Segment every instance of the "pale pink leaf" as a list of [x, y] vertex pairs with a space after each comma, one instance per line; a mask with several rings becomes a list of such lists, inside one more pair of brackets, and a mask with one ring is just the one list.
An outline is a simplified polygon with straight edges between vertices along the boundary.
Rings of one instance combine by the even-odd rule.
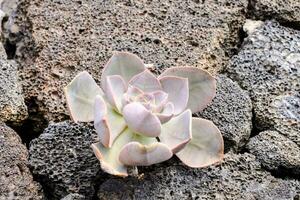
[[162, 91], [157, 91], [150, 93], [154, 96], [154, 100], [155, 108], [154, 112], [161, 112], [161, 111], [168, 101], [168, 94]]
[[144, 92], [152, 92], [158, 90], [162, 90], [161, 85], [157, 78], [148, 70], [145, 70], [139, 74], [135, 75], [129, 82], [129, 84], [139, 88], [140, 89]]
[[158, 137], [161, 131], [161, 124], [158, 118], [148, 110], [140, 103], [136, 102], [132, 102], [134, 103], [127, 104], [123, 109], [123, 115], [126, 122], [129, 128], [133, 131], [142, 135], [152, 137]]
[[162, 129], [161, 134], [159, 137], [160, 141], [165, 144], [175, 153], [179, 151], [183, 148], [184, 148], [187, 143], [191, 140], [192, 136], [192, 115], [190, 110], [187, 110], [177, 116], [172, 118], [171, 120], [166, 123], [162, 125]]
[[162, 86], [164, 93], [165, 91], [168, 95], [168, 100], [173, 103], [174, 107], [174, 114], [177, 115], [179, 114], [186, 109], [189, 97], [189, 90], [188, 79], [186, 78], [177, 77], [173, 76], [165, 76], [159, 79]]
[[211, 102], [215, 95], [216, 91], [216, 81], [207, 71], [194, 67], [173, 67], [175, 68], [170, 68], [163, 72], [160, 76], [161, 79], [161, 77], [170, 76], [175, 76], [180, 77], [187, 78], [189, 83], [189, 98], [187, 106], [193, 113], [201, 111]]
[[173, 115], [174, 111], [174, 107], [173, 103], [169, 102], [164, 106], [164, 107], [161, 113], [156, 113], [157, 118], [158, 117], [162, 124], [167, 122], [172, 118], [174, 114]]
[[104, 90], [104, 92], [108, 102], [115, 108], [116, 108], [119, 113], [121, 112], [122, 105], [122, 101], [124, 93], [126, 92], [127, 88], [126, 84], [122, 77], [118, 75], [113, 75], [111, 76], [107, 76], [106, 79], [106, 84]]
[[171, 158], [173, 154], [171, 150], [164, 144], [158, 142], [152, 143], [148, 145], [142, 145], [141, 143], [137, 142], [130, 142], [123, 147], [120, 153], [119, 158], [120, 162], [128, 166], [147, 166], [165, 161]]
[[83, 71], [76, 76], [64, 89], [65, 94], [68, 107], [72, 119], [76, 122], [89, 122], [94, 120], [94, 101], [96, 96], [99, 95], [103, 96], [103, 93], [101, 89], [96, 83], [92, 77], [88, 72], [84, 71]]
[[129, 83], [127, 82], [134, 76], [142, 72], [146, 69], [142, 60], [137, 56], [131, 53], [125, 52], [117, 52], [113, 54], [113, 55], [105, 66], [103, 70], [101, 80], [101, 84], [102, 88], [105, 88], [106, 81], [106, 77], [108, 76], [115, 75], [119, 75], [124, 79], [125, 83]]
[[190, 142], [180, 151], [176, 154], [179, 159], [184, 163], [190, 167], [196, 168], [205, 167], [215, 163], [220, 162], [223, 158], [224, 147], [223, 140], [222, 136], [219, 130], [211, 121], [199, 118], [192, 118], [192, 138]]

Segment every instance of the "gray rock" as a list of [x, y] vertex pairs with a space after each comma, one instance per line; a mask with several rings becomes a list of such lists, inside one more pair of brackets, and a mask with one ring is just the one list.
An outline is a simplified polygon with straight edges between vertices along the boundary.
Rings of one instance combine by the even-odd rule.
[[30, 156], [29, 161], [32, 168], [33, 174], [37, 175], [38, 179], [43, 185], [47, 191], [45, 191], [55, 199], [59, 199], [64, 197], [70, 193], [77, 193], [86, 196], [87, 200], [93, 196], [94, 192], [93, 184], [98, 171], [100, 170], [100, 166], [99, 162], [94, 155], [90, 145], [94, 142], [97, 136], [92, 127], [82, 124], [77, 124], [69, 122], [63, 122], [55, 124], [50, 124], [39, 138], [33, 140], [30, 144], [30, 151], [29, 149]]
[[62, 200], [85, 200], [85, 197], [76, 193], [71, 193], [73, 194], [70, 194], [61, 199]]
[[249, 35], [245, 40], [242, 48], [238, 55], [234, 56], [230, 64], [227, 68], [228, 75], [240, 84], [242, 88], [248, 90], [253, 103], [256, 126], [260, 130], [274, 129], [293, 141], [300, 145], [300, 113], [299, 109], [300, 75], [300, 31], [295, 30], [283, 27], [274, 21], [268, 21], [262, 26], [260, 26]]
[[251, 0], [250, 3], [251, 3], [251, 7], [253, 10], [253, 14], [260, 19], [275, 19], [281, 22], [295, 24], [296, 26], [300, 26], [300, 1], [298, 0]]
[[0, 200], [18, 200], [31, 199], [38, 200], [43, 199], [43, 196], [41, 186], [33, 180], [33, 178], [27, 166], [28, 160], [28, 152], [26, 148], [22, 143], [20, 138], [11, 128], [7, 127], [4, 123], [0, 122]]
[[257, 157], [257, 158], [262, 164], [266, 168], [270, 170], [275, 171], [282, 173], [284, 172], [290, 174], [300, 174], [300, 148], [297, 144], [275, 131], [265, 131], [260, 133], [256, 136], [251, 138], [249, 143], [247, 145], [248, 150]]
[[27, 108], [24, 102], [24, 98], [23, 98], [21, 85], [20, 85], [17, 71], [18, 67], [16, 62], [12, 60], [7, 60], [6, 57], [5, 51], [2, 44], [0, 42], [0, 100], [0, 120], [5, 122], [6, 121], [12, 121], [16, 123], [20, 122], [26, 118], [28, 114], [27, 113]]
[[107, 199], [111, 200], [116, 199], [195, 199], [237, 199], [254, 200], [258, 199], [271, 200], [291, 200], [299, 194], [300, 188], [300, 182], [295, 180], [284, 180], [275, 178], [268, 172], [262, 170], [260, 164], [253, 155], [247, 153], [238, 155], [229, 153], [225, 156], [225, 160], [222, 165], [201, 169], [193, 169], [178, 165], [153, 168], [153, 171], [149, 171], [145, 172], [144, 177], [139, 179], [135, 178], [119, 179], [116, 178], [108, 180], [99, 186], [98, 198], [102, 200]]
[[234, 82], [230, 79], [223, 75], [219, 75], [216, 80], [217, 80], [217, 91], [216, 96], [213, 100], [211, 104], [203, 111], [197, 115], [206, 119], [212, 120], [217, 126], [220, 130], [223, 136], [224, 140], [225, 150], [233, 149], [237, 150], [246, 144], [250, 136], [252, 127], [252, 107], [251, 100], [247, 92], [241, 89], [238, 84]]
[[270, 129], [276, 130], [285, 136], [293, 141], [300, 146], [300, 134], [299, 136], [300, 130], [300, 87], [299, 91], [295, 91], [287, 92], [277, 95], [267, 94], [269, 93], [259, 95], [256, 102], [254, 102], [254, 107], [257, 125], [261, 130], [265, 130]]
[[8, 16], [12, 15], [15, 11], [16, 12], [18, 4], [18, 1], [20, 0], [0, 0], [0, 9]]
[[207, 69], [211, 72], [215, 73], [221, 70], [227, 64], [229, 57], [236, 48], [239, 41], [238, 33], [245, 19], [244, 15], [247, 5], [247, 0], [238, 1], [230, 0], [183, 1], [179, 0], [171, 1], [123, 1], [119, 0], [112, 2], [106, 1], [40, 0], [22, 0], [15, 18], [12, 15], [12, 21], [20, 25], [20, 32], [25, 31], [20, 35], [26, 35], [25, 39], [17, 44], [17, 58], [22, 64], [21, 71], [24, 90], [27, 98], [37, 98], [41, 110], [48, 119], [59, 121], [68, 117], [62, 88], [80, 71], [87, 70], [99, 81], [102, 68], [114, 51], [129, 51], [135, 53], [145, 60], [145, 63], [154, 64], [157, 73], [168, 67], [179, 65], [190, 65]]

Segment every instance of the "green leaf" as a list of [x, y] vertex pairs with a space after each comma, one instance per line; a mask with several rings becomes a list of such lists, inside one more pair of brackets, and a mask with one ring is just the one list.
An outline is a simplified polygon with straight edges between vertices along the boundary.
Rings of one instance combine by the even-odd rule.
[[122, 163], [120, 162], [119, 157], [121, 151], [124, 146], [129, 143], [135, 141], [145, 145], [148, 145], [152, 143], [157, 142], [156, 138], [152, 138], [138, 135], [134, 133], [129, 129], [127, 128], [117, 137], [111, 148], [107, 148], [104, 146], [99, 142], [91, 145], [92, 148], [95, 154], [99, 161], [100, 161], [102, 170], [113, 175], [125, 177], [126, 176], [128, 176], [126, 166]]
[[119, 114], [111, 107], [105, 103], [105, 102], [101, 96], [97, 96], [95, 100], [95, 112], [94, 110], [95, 115], [94, 126], [102, 144], [106, 147], [111, 147], [114, 141], [119, 135], [126, 127], [126, 124], [124, 118]]

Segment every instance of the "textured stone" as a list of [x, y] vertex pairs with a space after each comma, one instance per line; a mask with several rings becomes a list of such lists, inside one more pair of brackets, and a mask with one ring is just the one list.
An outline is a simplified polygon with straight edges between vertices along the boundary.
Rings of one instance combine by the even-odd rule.
[[252, 127], [252, 107], [251, 100], [247, 92], [241, 89], [238, 84], [234, 82], [230, 79], [223, 75], [221, 75], [216, 78], [217, 82], [217, 90], [216, 95], [211, 104], [203, 111], [197, 115], [206, 119], [212, 120], [217, 126], [220, 130], [224, 138], [224, 142], [225, 150], [233, 149], [236, 150], [243, 146], [248, 140], [250, 136]]
[[11, 21], [20, 25], [20, 30], [25, 37], [23, 41], [17, 43], [17, 59], [22, 63], [21, 70], [24, 90], [27, 98], [37, 97], [40, 108], [48, 119], [59, 121], [68, 117], [62, 88], [80, 71], [86, 70], [93, 74], [95, 79], [99, 80], [102, 68], [114, 51], [129, 51], [137, 54], [148, 63], [155, 64], [157, 73], [168, 67], [179, 65], [190, 65], [207, 69], [214, 73], [221, 70], [227, 63], [229, 58], [239, 42], [238, 32], [245, 19], [244, 15], [247, 5], [247, 0], [238, 1], [228, 0], [215, 1], [211, 0], [203, 1], [145, 1], [117, 1], [111, 2], [107, 1], [39, 0], [22, 0], [19, 6], [19, 10], [16, 15], [11, 17]]
[[4, 48], [0, 42], [0, 54], [1, 52], [0, 61], [0, 121], [10, 121], [19, 122], [23, 120], [27, 117], [27, 110], [22, 93], [22, 89], [18, 79], [18, 67], [16, 62], [12, 60], [7, 60]]
[[300, 147], [292, 141], [275, 131], [265, 131], [260, 133], [256, 136], [251, 138], [249, 143], [247, 145], [248, 150], [249, 148], [250, 153], [254, 154], [264, 167], [270, 170], [275, 171], [279, 173], [300, 174]]
[[93, 196], [94, 192], [93, 184], [97, 173], [100, 169], [100, 164], [94, 155], [90, 145], [95, 142], [96, 134], [90, 126], [82, 124], [77, 124], [69, 122], [63, 122], [55, 124], [50, 124], [39, 138], [33, 140], [30, 144], [30, 151], [29, 149], [30, 156], [29, 161], [33, 171], [33, 174], [37, 175], [38, 179], [43, 185], [47, 193], [53, 198], [57, 199], [62, 198], [71, 193], [77, 193], [86, 196], [87, 200]]
[[227, 71], [230, 77], [241, 85], [241, 87], [249, 91], [250, 96], [253, 102], [256, 126], [260, 130], [274, 129], [293, 141], [300, 145], [300, 107], [299, 109], [300, 98], [300, 31], [280, 26], [276, 21], [268, 21], [262, 26], [260, 26], [247, 37], [244, 42], [243, 47], [237, 56], [233, 57], [231, 64], [227, 67]]
[[250, 3], [251, 7], [253, 10], [253, 14], [260, 19], [275, 19], [281, 22], [286, 23], [293, 23], [297, 25], [298, 27], [300, 24], [300, 1], [298, 0], [251, 0]]
[[20, 0], [0, 0], [0, 9], [8, 16], [12, 15], [15, 11], [16, 13], [18, 2]]
[[237, 155], [233, 154], [227, 154], [224, 163], [219, 166], [214, 166], [202, 169], [193, 169], [178, 165], [160, 168], [160, 167], [153, 168], [153, 171], [146, 171], [143, 178], [110, 179], [105, 182], [99, 187], [98, 196], [99, 199], [141, 199], [145, 200], [152, 199], [240, 199], [253, 200], [257, 199], [272, 200], [276, 199], [285, 200], [291, 200], [296, 197], [300, 190], [300, 182], [295, 180], [288, 180], [276, 179], [268, 172], [262, 170], [260, 164], [253, 155], [245, 153]]
[[76, 193], [71, 193], [73, 194], [70, 194], [61, 199], [62, 200], [85, 200], [85, 197]]
[[41, 190], [41, 186], [37, 183], [33, 181], [33, 178], [27, 166], [28, 160], [28, 152], [26, 148], [22, 143], [20, 138], [11, 128], [7, 127], [4, 123], [0, 122], [0, 200], [18, 200], [31, 199], [38, 200], [44, 198]]

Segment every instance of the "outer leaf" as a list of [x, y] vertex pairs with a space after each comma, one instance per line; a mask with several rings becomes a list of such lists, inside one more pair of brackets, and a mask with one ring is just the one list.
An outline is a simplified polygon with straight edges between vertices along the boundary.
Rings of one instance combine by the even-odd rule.
[[222, 136], [219, 130], [211, 121], [199, 118], [192, 118], [192, 132], [193, 138], [181, 151], [176, 154], [182, 162], [191, 167], [197, 168], [200, 167], [205, 167], [214, 163], [219, 162], [223, 159], [223, 153], [224, 149], [223, 140]]
[[134, 103], [127, 104], [123, 109], [123, 115], [126, 122], [129, 128], [134, 132], [150, 137], [158, 137], [161, 131], [161, 124], [158, 118], [144, 107], [143, 105], [137, 102], [132, 102]]
[[198, 112], [202, 110], [211, 102], [215, 95], [216, 91], [216, 82], [214, 78], [207, 72], [198, 68], [192, 67], [173, 67], [175, 68], [170, 68], [168, 69], [160, 75], [160, 77], [169, 76], [176, 76], [186, 78], [188, 78], [189, 84], [189, 98], [187, 108], [191, 109], [192, 113]]
[[152, 92], [158, 90], [162, 90], [161, 85], [157, 78], [149, 71], [147, 70], [145, 70], [139, 74], [135, 75], [129, 82], [129, 84], [139, 88], [140, 89], [144, 92]]
[[134, 76], [142, 72], [146, 69], [142, 60], [137, 56], [133, 54], [126, 52], [116, 52], [110, 59], [103, 69], [101, 80], [101, 84], [102, 88], [105, 88], [106, 77], [108, 76], [115, 75], [119, 75], [124, 79], [126, 83]]
[[131, 166], [147, 166], [158, 163], [162, 162], [171, 158], [173, 154], [171, 150], [164, 144], [157, 142], [153, 143], [149, 145], [143, 145], [138, 142], [130, 142], [123, 147], [120, 153], [119, 158], [120, 162], [121, 162], [126, 165]]
[[113, 175], [121, 176], [123, 177], [128, 175], [126, 167], [119, 161], [119, 156], [120, 152], [123, 147], [123, 146], [132, 141], [133, 141], [134, 135], [129, 129], [126, 129], [115, 141], [112, 147], [111, 148], [107, 148], [104, 146], [99, 142], [91, 145], [92, 148], [95, 154], [99, 161], [100, 161], [102, 170]]
[[174, 153], [176, 153], [185, 147], [186, 144], [191, 140], [192, 136], [192, 115], [190, 110], [186, 110], [186, 111], [182, 113], [176, 117], [172, 118], [171, 120], [166, 123], [162, 125], [162, 131], [160, 136], [159, 137], [160, 141], [168, 146], [173, 152]]
[[121, 76], [117, 75], [113, 75], [111, 76], [107, 76], [106, 79], [106, 84], [104, 89], [105, 95], [108, 101], [112, 106], [116, 108], [118, 112], [121, 112], [122, 104], [122, 100], [123, 96], [127, 89], [125, 82]]
[[159, 79], [163, 89], [169, 96], [168, 95], [168, 100], [173, 103], [174, 107], [174, 114], [177, 115], [179, 114], [186, 109], [189, 98], [189, 90], [188, 79], [186, 78], [177, 77], [173, 76], [165, 76]]
[[92, 77], [88, 72], [84, 71], [83, 71], [76, 76], [64, 89], [65, 94], [69, 111], [70, 111], [71, 117], [75, 122], [89, 122], [94, 120], [94, 101], [96, 96], [99, 95], [103, 96], [103, 93], [101, 89], [96, 83]]
[[101, 96], [97, 96], [95, 100], [95, 112], [94, 110], [95, 115], [94, 126], [102, 144], [106, 147], [111, 147], [116, 137], [125, 129], [126, 125], [124, 118], [113, 110], [110, 106], [107, 107], [102, 97]]
[[156, 113], [157, 118], [158, 117], [162, 124], [167, 122], [173, 117], [174, 107], [173, 103], [169, 102], [165, 105], [165, 106], [162, 112], [160, 113]]

